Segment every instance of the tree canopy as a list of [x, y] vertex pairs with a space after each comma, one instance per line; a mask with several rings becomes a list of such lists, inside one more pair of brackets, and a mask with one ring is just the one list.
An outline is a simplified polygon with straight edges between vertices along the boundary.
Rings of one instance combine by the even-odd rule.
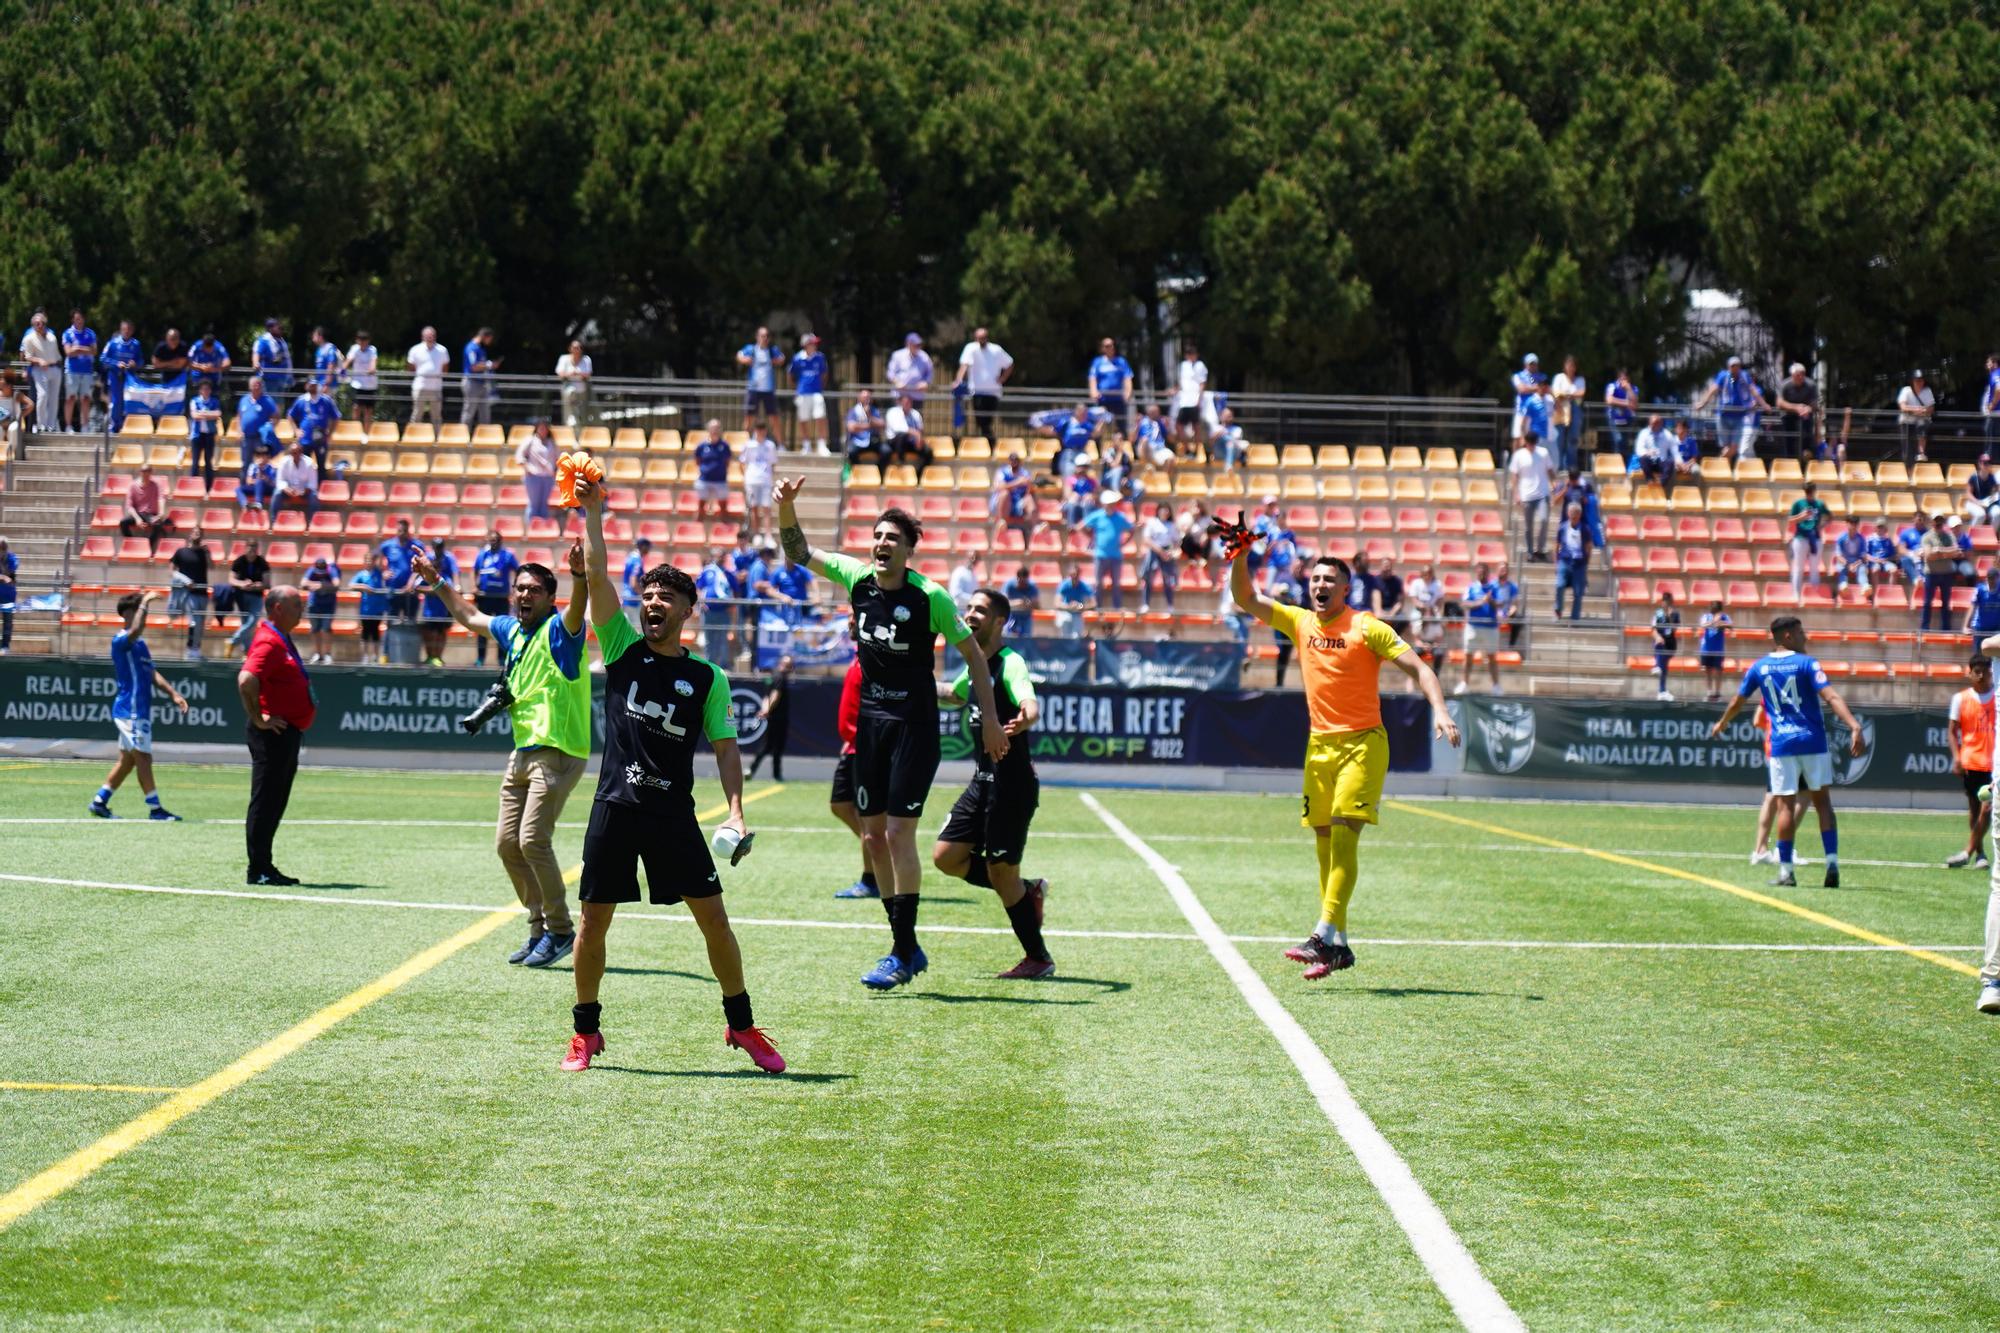
[[550, 355], [588, 323], [601, 369], [632, 374], [721, 372], [754, 324], [779, 314], [876, 366], [905, 330], [989, 323], [1033, 382], [1076, 382], [1100, 335], [1118, 335], [1135, 365], [1158, 365], [1168, 338], [1195, 335], [1225, 383], [1318, 393], [1491, 393], [1522, 349], [1577, 354], [1593, 371], [1672, 364], [1685, 349], [1689, 286], [1738, 289], [1792, 357], [1824, 355], [1854, 401], [1924, 363], [1945, 389], [1972, 386], [2000, 332], [1999, 31], [1977, 3], [1706, 0], [1636, 7], [1593, 0], [1545, 11], [1494, 0], [1202, 0], [1181, 6], [1105, 0], [1084, 10], [1025, 0], [808, 0], [781, 6], [387, 0], [339, 9], [187, 0], [175, 6], [15, 7], [0, 42], [21, 78], [0, 139], [0, 320], [80, 304], [101, 327], [127, 314], [155, 337], [168, 322], [242, 343], [267, 314], [345, 335], [364, 324], [392, 345], [433, 321], [449, 339], [491, 323], [512, 352]]

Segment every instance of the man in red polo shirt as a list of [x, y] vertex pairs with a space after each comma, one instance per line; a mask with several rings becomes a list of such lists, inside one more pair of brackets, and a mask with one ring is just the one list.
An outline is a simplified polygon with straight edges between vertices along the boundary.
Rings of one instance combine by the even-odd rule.
[[247, 738], [252, 764], [251, 794], [246, 818], [247, 884], [289, 886], [301, 882], [277, 870], [272, 860], [272, 843], [287, 806], [298, 766], [302, 735], [312, 725], [316, 709], [307, 673], [290, 635], [303, 616], [304, 598], [298, 588], [287, 585], [272, 589], [266, 599], [266, 618], [258, 623], [236, 682], [248, 719]]

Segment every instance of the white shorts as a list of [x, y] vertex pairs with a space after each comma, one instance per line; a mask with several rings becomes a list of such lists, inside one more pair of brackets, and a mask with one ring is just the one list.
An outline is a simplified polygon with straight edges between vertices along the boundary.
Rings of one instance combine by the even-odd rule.
[[795, 409], [798, 420], [802, 422], [823, 420], [827, 417], [824, 393], [812, 393], [795, 395]]
[[129, 719], [113, 718], [118, 735], [118, 749], [122, 751], [151, 755], [152, 750], [152, 722], [150, 717]]
[[746, 482], [744, 486], [746, 505], [750, 508], [768, 508], [772, 506], [773, 492], [773, 484], [769, 481], [761, 482]]
[[1463, 646], [1467, 652], [1482, 652], [1493, 653], [1498, 651], [1500, 646], [1499, 626], [1480, 623], [1468, 623], [1464, 629]]
[[696, 481], [694, 489], [699, 500], [706, 502], [724, 502], [728, 499], [730, 488], [727, 482], [718, 482]]
[[1719, 429], [1719, 439], [1722, 444], [1736, 443], [1738, 458], [1754, 458], [1758, 432], [1757, 420], [1753, 415], [1746, 418], [1732, 440], [1729, 432], [1725, 429]]
[[1832, 757], [1826, 751], [1813, 754], [1781, 756], [1773, 755], [1767, 758], [1771, 793], [1781, 795], [1793, 795], [1802, 789], [1812, 791], [1829, 789], [1833, 781]]
[[1155, 448], [1151, 451], [1151, 462], [1155, 467], [1165, 468], [1175, 461], [1177, 456], [1171, 447], [1163, 445]]

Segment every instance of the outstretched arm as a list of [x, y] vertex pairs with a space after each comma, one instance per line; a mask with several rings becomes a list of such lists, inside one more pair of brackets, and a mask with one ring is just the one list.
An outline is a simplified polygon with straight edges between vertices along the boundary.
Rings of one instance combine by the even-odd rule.
[[777, 480], [774, 493], [778, 513], [781, 547], [792, 563], [804, 565], [817, 575], [828, 576], [826, 564], [808, 542], [797, 519], [794, 503], [804, 484], [803, 476]]
[[588, 579], [588, 599], [594, 624], [603, 624], [623, 614], [621, 597], [608, 572], [608, 555], [602, 523], [603, 493], [601, 484], [579, 481], [575, 493], [584, 513]]
[[490, 633], [491, 618], [466, 604], [453, 583], [442, 578], [435, 564], [427, 555], [413, 554], [411, 560], [412, 571], [443, 604], [454, 620], [473, 634], [484, 637]]
[[1254, 588], [1248, 564], [1248, 551], [1246, 547], [1233, 558], [1230, 569], [1230, 586], [1232, 597], [1239, 607], [1266, 625], [1273, 623], [1276, 612], [1274, 603]]
[[1417, 652], [1411, 651], [1392, 659], [1393, 664], [1415, 683], [1432, 710], [1434, 735], [1447, 741], [1456, 748], [1461, 740], [1459, 728], [1450, 716], [1436, 674]]

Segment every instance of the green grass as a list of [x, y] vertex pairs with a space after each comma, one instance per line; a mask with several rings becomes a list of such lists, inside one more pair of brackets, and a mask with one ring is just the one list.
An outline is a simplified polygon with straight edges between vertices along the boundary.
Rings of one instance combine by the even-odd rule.
[[[1175, 939], [1052, 938], [1062, 980], [1033, 986], [990, 979], [1019, 955], [1008, 934], [928, 933], [933, 968], [913, 988], [878, 997], [856, 983], [887, 940], [878, 906], [829, 899], [856, 869], [852, 838], [827, 818], [820, 784], [795, 784], [750, 806], [757, 854], [724, 878], [738, 919], [867, 923], [866, 931], [746, 923], [739, 929], [756, 1010], [796, 1073], [766, 1078], [721, 1044], [721, 1011], [697, 933], [681, 920], [619, 919], [605, 989], [606, 1063], [580, 1078], [555, 1072], [568, 1029], [569, 975], [504, 967], [521, 931], [505, 926], [0, 1232], [0, 1323], [237, 1326], [1453, 1326], [1454, 1319], [1408, 1242], [1276, 1043], [1189, 929], [1158, 880], [1069, 790], [1046, 788], [1029, 867], [1053, 877], [1052, 929], [1165, 932]], [[2000, 1319], [2000, 1270], [1985, 1221], [1999, 1136], [1990, 1113], [2000, 1024], [1974, 1014], [1968, 977], [1899, 953], [1459, 947], [1434, 941], [1849, 944], [1850, 936], [1705, 886], [1394, 811], [1364, 840], [1355, 971], [1307, 987], [1269, 942], [1238, 945], [1329, 1058], [1511, 1306], [1534, 1329], [1694, 1324], [1991, 1327]], [[279, 863], [350, 906], [162, 895], [0, 880], [0, 1080], [187, 1086], [480, 917], [366, 904], [372, 899], [504, 906], [511, 898], [489, 846], [494, 778], [308, 770], [279, 843]], [[1111, 792], [1103, 804], [1176, 864], [1225, 932], [1292, 939], [1312, 922], [1311, 853], [1292, 798]], [[7, 874], [241, 890], [243, 770], [166, 766], [162, 790], [187, 825], [5, 824]], [[1963, 836], [1950, 816], [1850, 814], [1843, 819], [1846, 887], [1824, 891], [1809, 868], [1787, 899], [1909, 943], [1976, 944], [1986, 878], [1931, 869]], [[1456, 802], [1429, 808], [1751, 885], [1748, 810]], [[156, 1104], [158, 1095], [0, 1091], [0, 1194]], [[0, 766], [5, 819], [80, 817], [99, 766]], [[923, 926], [1004, 927], [987, 893], [941, 879], [927, 885]], [[588, 804], [579, 798], [558, 845], [574, 861]]]

